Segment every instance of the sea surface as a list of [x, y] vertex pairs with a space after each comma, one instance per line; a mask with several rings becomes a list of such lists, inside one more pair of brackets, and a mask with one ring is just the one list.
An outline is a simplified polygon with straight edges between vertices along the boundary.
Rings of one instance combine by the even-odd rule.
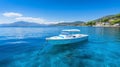
[[[61, 26], [56, 26], [52, 27], [53, 26], [49, 27], [0, 27], [0, 67], [120, 67], [120, 28], [110, 27], [85, 27]], [[45, 39], [47, 37], [54, 36], [60, 34], [62, 29], [72, 29], [72, 28], [76, 29], [80, 29], [82, 34], [88, 34], [89, 36], [89, 37], [88, 41], [85, 41], [77, 43], [64, 45], [56, 45], [48, 44]]]

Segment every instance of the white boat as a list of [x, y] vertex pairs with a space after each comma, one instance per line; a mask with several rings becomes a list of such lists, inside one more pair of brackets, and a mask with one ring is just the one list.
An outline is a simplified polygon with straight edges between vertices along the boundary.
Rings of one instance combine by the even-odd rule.
[[46, 38], [47, 42], [50, 44], [60, 45], [61, 44], [68, 44], [75, 43], [86, 40], [88, 39], [88, 35], [84, 34], [79, 34], [77, 33], [81, 31], [78, 29], [68, 29], [66, 30], [62, 30], [62, 34], [61, 34], [57, 36], [50, 37]]

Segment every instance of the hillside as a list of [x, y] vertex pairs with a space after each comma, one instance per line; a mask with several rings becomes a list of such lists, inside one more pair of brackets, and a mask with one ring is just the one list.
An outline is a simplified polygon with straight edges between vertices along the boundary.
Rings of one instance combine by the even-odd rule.
[[107, 26], [105, 25], [110, 26], [120, 26], [120, 14], [115, 14], [117, 15], [111, 15], [105, 16], [101, 18], [91, 21], [87, 22], [86, 25], [90, 25], [93, 26], [91, 25], [102, 26]]

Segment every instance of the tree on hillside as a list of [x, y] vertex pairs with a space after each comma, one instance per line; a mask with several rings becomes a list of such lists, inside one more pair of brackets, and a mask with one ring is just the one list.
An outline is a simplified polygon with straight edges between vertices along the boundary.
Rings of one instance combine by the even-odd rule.
[[120, 19], [116, 19], [118, 20], [111, 21], [111, 23], [112, 25], [118, 23], [120, 23]]
[[120, 18], [120, 14], [114, 15], [116, 16], [116, 18]]
[[89, 21], [91, 22], [87, 22], [86, 25], [91, 26], [92, 26], [96, 24], [94, 21]]
[[101, 19], [101, 22], [108, 22], [109, 20], [109, 18], [105, 18]]

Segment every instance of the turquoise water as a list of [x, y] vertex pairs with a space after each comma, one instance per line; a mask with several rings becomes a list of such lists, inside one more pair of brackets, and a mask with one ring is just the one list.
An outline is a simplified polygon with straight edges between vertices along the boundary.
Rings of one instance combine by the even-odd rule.
[[[28, 27], [29, 28], [23, 27], [24, 28], [10, 27], [1, 27], [0, 30], [0, 67], [120, 67], [120, 28], [111, 28], [93, 27], [66, 27], [62, 26], [64, 27], [36, 27], [32, 28]], [[69, 29], [72, 28], [76, 28], [81, 30], [81, 33], [90, 35], [88, 41], [80, 42], [75, 44], [61, 45], [55, 45], [47, 44], [45, 40], [46, 37], [57, 35], [61, 32], [62, 29]]]

